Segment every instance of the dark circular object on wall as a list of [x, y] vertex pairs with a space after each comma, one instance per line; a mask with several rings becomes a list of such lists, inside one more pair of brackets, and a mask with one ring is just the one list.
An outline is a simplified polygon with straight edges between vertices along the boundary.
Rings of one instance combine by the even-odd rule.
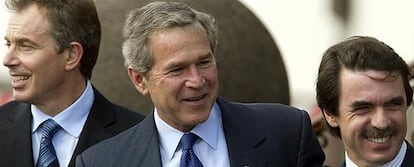
[[[219, 38], [218, 47], [216, 53], [219, 78], [219, 95], [224, 97], [229, 100], [241, 102], [276, 102], [289, 104], [290, 100], [288, 81], [287, 75], [281, 55], [275, 42], [264, 26], [252, 12], [237, 0], [190, 0], [184, 1], [197, 10], [211, 14], [215, 17], [218, 24], [219, 32]], [[154, 108], [148, 96], [146, 98], [137, 92], [129, 78], [123, 64], [123, 59], [121, 50], [122, 40], [122, 27], [127, 14], [129, 10], [143, 6], [153, 0], [95, 0], [101, 22], [102, 30], [102, 37], [100, 54], [92, 76], [92, 82], [104, 95], [114, 102], [147, 115]]]

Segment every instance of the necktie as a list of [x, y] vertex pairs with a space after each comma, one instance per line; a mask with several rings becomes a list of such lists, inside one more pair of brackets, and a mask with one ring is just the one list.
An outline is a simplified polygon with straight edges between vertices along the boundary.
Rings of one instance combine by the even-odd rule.
[[40, 131], [42, 135], [41, 139], [39, 152], [39, 156], [36, 167], [59, 167], [58, 160], [52, 143], [52, 139], [56, 132], [61, 128], [54, 120], [50, 119], [49, 119], [45, 121], [40, 125]]
[[181, 167], [203, 167], [203, 166], [200, 161], [195, 154], [192, 148], [195, 142], [198, 138], [198, 136], [192, 133], [188, 133], [183, 135], [180, 142], [181, 142], [183, 148], [181, 157], [180, 166]]

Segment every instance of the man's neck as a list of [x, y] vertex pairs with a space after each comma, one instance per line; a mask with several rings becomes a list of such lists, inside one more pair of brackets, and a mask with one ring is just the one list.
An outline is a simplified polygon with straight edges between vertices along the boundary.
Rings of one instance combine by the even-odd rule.
[[46, 99], [43, 103], [39, 103], [33, 104], [39, 109], [46, 114], [51, 116], [55, 116], [64, 110], [76, 101], [82, 94], [86, 87], [86, 83], [87, 83], [86, 79], [82, 78], [82, 79], [68, 81], [64, 83], [65, 84], [60, 86], [60, 89], [56, 90], [50, 90], [55, 92], [53, 97], [47, 97], [47, 101]]

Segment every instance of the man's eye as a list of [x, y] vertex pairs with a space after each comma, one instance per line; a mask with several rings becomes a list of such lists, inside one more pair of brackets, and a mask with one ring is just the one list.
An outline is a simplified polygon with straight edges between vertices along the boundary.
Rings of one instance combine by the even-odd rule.
[[388, 109], [393, 110], [401, 110], [399, 109], [403, 108], [404, 104], [403, 102], [397, 101], [395, 102], [393, 102], [388, 105], [387, 106]]
[[10, 42], [6, 42], [5, 45], [8, 49], [9, 48], [11, 44]]
[[393, 102], [392, 105], [395, 106], [402, 106], [403, 104], [403, 102], [397, 101], [398, 102]]
[[183, 70], [183, 68], [179, 67], [175, 68], [174, 68], [168, 71], [170, 72], [167, 73], [172, 74], [178, 74], [182, 72]]
[[33, 49], [33, 48], [35, 48], [30, 45], [21, 44], [23, 45], [19, 45], [19, 49], [25, 51]]
[[356, 110], [364, 110], [369, 108], [365, 106], [366, 107], [358, 107], [354, 109]]
[[371, 109], [370, 108], [369, 106], [358, 106], [357, 108], [356, 106], [353, 110], [354, 113], [358, 114], [362, 114], [367, 112]]
[[208, 60], [204, 60], [206, 61], [202, 61], [199, 63], [198, 64], [199, 67], [209, 67], [212, 61]]

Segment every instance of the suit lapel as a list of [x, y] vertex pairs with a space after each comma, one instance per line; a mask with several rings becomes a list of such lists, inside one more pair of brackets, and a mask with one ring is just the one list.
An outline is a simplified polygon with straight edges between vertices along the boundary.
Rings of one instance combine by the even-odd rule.
[[[19, 103], [8, 113], [10, 113], [8, 121], [5, 125], [0, 127], [0, 131], [5, 136], [9, 136], [4, 138], [4, 146], [7, 158], [6, 159], [9, 164], [5, 166], [19, 166], [30, 167], [34, 165], [32, 146], [31, 127], [32, 117], [29, 104]], [[106, 130], [105, 128], [112, 124], [115, 118], [115, 114], [112, 108], [113, 107], [110, 102], [104, 99], [102, 95], [95, 91], [95, 98], [94, 103], [88, 117], [87, 121], [81, 134], [73, 155], [69, 164], [70, 167], [74, 166], [75, 159], [77, 155], [90, 146], [97, 143], [103, 139], [111, 136], [111, 133]]]
[[[266, 166], [267, 162], [261, 156], [262, 144], [265, 139], [263, 135], [257, 133], [251, 125], [247, 125], [242, 121], [249, 118], [241, 117], [235, 111], [240, 111], [240, 108], [236, 108], [231, 104], [219, 98], [218, 101], [222, 114], [223, 128], [224, 130], [230, 158], [230, 166]], [[130, 147], [126, 148], [125, 155], [129, 156], [122, 162], [126, 162], [122, 166], [161, 166], [161, 161], [160, 157], [158, 133], [155, 125], [153, 113], [152, 111], [134, 130]]]
[[87, 148], [99, 142], [108, 137], [112, 134], [105, 129], [114, 122], [115, 118], [115, 112], [110, 102], [102, 96], [99, 92], [94, 89], [95, 99], [90, 112], [86, 121], [83, 129], [79, 137], [79, 140], [71, 159], [70, 164], [69, 162], [69, 167], [74, 167], [75, 163], [76, 156], [81, 153]]
[[410, 144], [406, 141], [405, 141], [407, 145], [407, 148], [405, 156], [403, 161], [401, 165], [401, 167], [410, 167], [414, 166], [414, 150]]
[[161, 166], [161, 158], [159, 148], [159, 139], [157, 130], [155, 125], [153, 112], [151, 112], [135, 129], [133, 138], [130, 146], [127, 150], [125, 154], [130, 155], [124, 162], [126, 163], [122, 166], [140, 166], [144, 167], [149, 166]]
[[265, 137], [262, 135], [257, 133], [252, 125], [248, 125], [242, 121], [249, 118], [242, 118], [246, 115], [236, 113], [241, 111], [241, 108], [236, 108], [231, 104], [227, 102], [220, 98], [218, 98], [217, 102], [219, 104], [222, 116], [223, 128], [225, 133], [226, 141], [228, 149], [230, 161], [230, 166], [266, 166], [266, 160], [259, 156], [260, 154], [260, 150], [261, 142], [265, 140]]
[[9, 124], [3, 129], [5, 133], [2, 135], [6, 136], [5, 138], [5, 151], [8, 157], [7, 159], [11, 162], [9, 166], [21, 166], [30, 167], [34, 166], [33, 152], [32, 149], [31, 124], [32, 118], [30, 110], [30, 104], [20, 103], [10, 112], [9, 119]]

